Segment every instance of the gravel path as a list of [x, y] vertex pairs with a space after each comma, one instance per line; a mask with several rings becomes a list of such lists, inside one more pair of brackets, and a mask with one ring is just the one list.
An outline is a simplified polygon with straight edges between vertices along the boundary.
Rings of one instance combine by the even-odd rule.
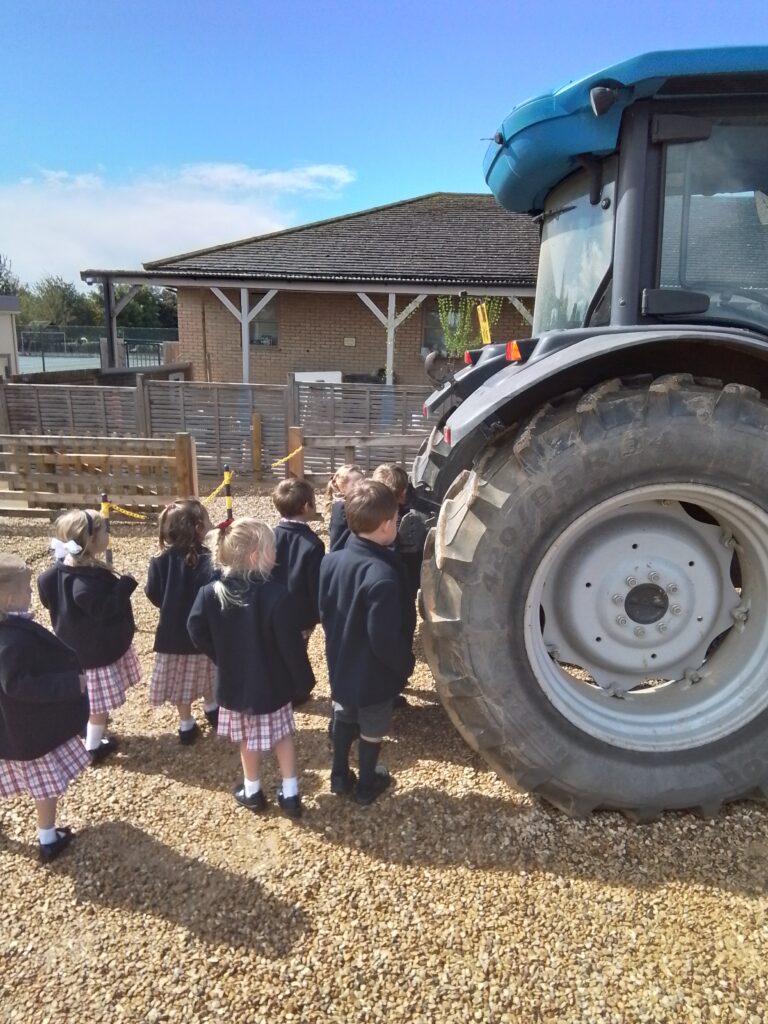
[[[146, 697], [156, 613], [136, 594], [137, 644], [146, 677], [113, 722], [122, 743], [120, 755], [75, 782], [63, 802], [60, 819], [80, 832], [71, 850], [47, 870], [36, 864], [32, 807], [26, 800], [0, 801], [0, 1022], [41, 1022], [341, 1022], [613, 1022], [742, 1021], [759, 1024], [766, 1020], [768, 810], [749, 802], [730, 807], [716, 823], [677, 813], [644, 827], [607, 812], [580, 823], [507, 789], [460, 740], [437, 703], [428, 669], [420, 656], [409, 691], [412, 707], [399, 713], [383, 758], [396, 776], [396, 789], [368, 810], [328, 794], [328, 689], [320, 631], [309, 648], [319, 681], [317, 696], [296, 717], [306, 816], [296, 823], [273, 814], [261, 820], [235, 805], [229, 791], [240, 776], [236, 749], [206, 734], [194, 748], [179, 748], [173, 710], [152, 711]], [[20, 553], [38, 570], [47, 564], [48, 523], [0, 521], [0, 547]], [[120, 524], [114, 530], [115, 565], [143, 580], [154, 545], [153, 529]], [[267, 498], [236, 498], [236, 511], [275, 518]], [[265, 788], [276, 790], [276, 767], [267, 761]]]

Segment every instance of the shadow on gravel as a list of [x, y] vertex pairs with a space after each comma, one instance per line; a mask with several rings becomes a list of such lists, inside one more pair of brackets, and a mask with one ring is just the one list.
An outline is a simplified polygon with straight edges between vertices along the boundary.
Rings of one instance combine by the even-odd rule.
[[[111, 822], [80, 831], [69, 851], [46, 870], [72, 879], [76, 899], [80, 902], [151, 915], [187, 929], [202, 940], [212, 944], [246, 948], [262, 956], [284, 959], [307, 929], [307, 916], [298, 908], [273, 896], [256, 880], [232, 873], [179, 854], [138, 828], [123, 822]], [[8, 851], [36, 857], [32, 847], [8, 841]]]
[[[751, 896], [768, 892], [768, 843], [754, 835], [764, 833], [768, 810], [740, 804], [717, 821], [703, 821], [688, 813], [670, 813], [652, 825], [634, 825], [616, 813], [600, 812], [588, 820], [576, 821], [545, 805], [516, 805], [512, 801], [469, 793], [458, 798], [427, 787], [399, 792], [396, 786], [370, 808], [360, 808], [348, 799], [322, 794], [301, 824], [327, 841], [382, 861], [410, 866], [458, 867], [515, 873], [541, 873], [576, 880], [595, 880], [625, 889], [652, 889], [681, 881]], [[749, 820], [754, 813], [761, 816], [761, 821]], [[746, 822], [738, 820], [747, 808]]]

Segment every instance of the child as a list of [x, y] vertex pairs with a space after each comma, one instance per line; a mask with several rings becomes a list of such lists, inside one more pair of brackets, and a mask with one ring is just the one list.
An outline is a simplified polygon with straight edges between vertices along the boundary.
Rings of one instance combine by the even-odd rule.
[[395, 464], [383, 464], [378, 466], [372, 475], [372, 479], [386, 484], [394, 494], [398, 502], [398, 533], [395, 544], [396, 549], [400, 555], [405, 568], [411, 600], [415, 602], [419, 588], [424, 545], [427, 535], [426, 518], [421, 512], [411, 509], [408, 504], [408, 495], [409, 481], [405, 469]]
[[161, 553], [151, 559], [145, 591], [147, 597], [160, 611], [154, 646], [156, 654], [150, 689], [150, 701], [155, 707], [167, 702], [176, 705], [179, 715], [178, 739], [182, 745], [191, 745], [200, 734], [200, 729], [192, 715], [191, 703], [202, 696], [205, 717], [215, 730], [218, 719], [218, 708], [213, 697], [214, 665], [210, 658], [199, 653], [187, 633], [187, 620], [199, 589], [214, 578], [214, 571], [210, 551], [202, 543], [211, 528], [208, 512], [199, 500], [191, 498], [176, 501], [164, 508], [159, 517], [159, 544]]
[[[274, 532], [276, 547], [276, 561], [271, 577], [287, 589], [293, 601], [296, 615], [304, 639], [307, 646], [314, 627], [319, 623], [319, 579], [320, 567], [325, 551], [324, 543], [308, 525], [309, 521], [317, 518], [314, 489], [305, 480], [283, 480], [274, 490], [272, 496], [273, 502], [281, 518]], [[309, 697], [308, 693], [299, 695], [294, 701], [294, 705], [304, 702]]]
[[379, 481], [362, 481], [347, 500], [347, 518], [352, 535], [344, 548], [327, 556], [322, 564], [320, 586], [320, 616], [326, 635], [326, 651], [335, 710], [331, 791], [338, 795], [352, 792], [357, 778], [348, 766], [351, 747], [359, 732], [359, 780], [355, 796], [360, 805], [370, 805], [390, 785], [390, 775], [377, 767], [381, 744], [391, 724], [394, 700], [404, 687], [415, 665], [412, 644], [416, 610], [410, 601], [397, 554], [391, 548], [397, 533], [397, 501], [389, 488]]
[[332, 502], [329, 529], [329, 536], [330, 550], [333, 551], [343, 547], [349, 535], [345, 510], [345, 500], [347, 495], [356, 484], [363, 479], [363, 473], [357, 466], [343, 465], [332, 476], [327, 486], [326, 493], [326, 502]]
[[22, 559], [10, 554], [0, 554], [0, 795], [8, 797], [27, 792], [33, 798], [37, 813], [40, 861], [49, 863], [56, 859], [72, 841], [73, 833], [69, 827], [56, 827], [57, 801], [71, 782], [91, 763], [79, 736], [88, 718], [88, 703], [85, 693], [85, 679], [76, 655], [50, 632], [33, 621], [29, 611], [31, 600], [31, 572]]
[[200, 589], [188, 620], [188, 631], [196, 647], [215, 661], [217, 698], [220, 708], [217, 734], [239, 743], [244, 780], [234, 788], [234, 798], [239, 804], [253, 811], [263, 811], [268, 806], [260, 784], [260, 751], [274, 750], [283, 779], [278, 795], [279, 807], [292, 818], [302, 815], [292, 735], [295, 731], [291, 702], [297, 694], [310, 691], [313, 680], [304, 643], [293, 610], [293, 602], [284, 587], [269, 578], [275, 562], [275, 538], [269, 525], [252, 518], [243, 518], [219, 527], [214, 550], [215, 563], [223, 569], [222, 578]]
[[54, 631], [61, 640], [74, 650], [85, 671], [90, 707], [85, 746], [97, 764], [117, 749], [117, 740], [104, 735], [109, 713], [125, 703], [126, 691], [141, 679], [141, 666], [132, 644], [135, 626], [130, 597], [138, 584], [131, 575], [120, 575], [108, 568], [100, 558], [110, 544], [106, 521], [94, 510], [75, 510], [62, 514], [56, 521], [56, 537], [50, 542], [58, 563], [38, 577], [38, 589], [41, 602], [49, 611]]

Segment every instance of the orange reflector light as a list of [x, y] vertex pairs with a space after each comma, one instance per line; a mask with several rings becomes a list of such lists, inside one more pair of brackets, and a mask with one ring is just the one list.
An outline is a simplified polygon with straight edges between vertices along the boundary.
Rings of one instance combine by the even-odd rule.
[[522, 355], [518, 345], [517, 341], [513, 340], [506, 343], [506, 360], [509, 362], [517, 362], [522, 361]]
[[467, 365], [472, 365], [472, 357], [470, 351], [465, 351], [464, 356], [464, 363]]
[[451, 427], [445, 427], [443, 433], [446, 443], [450, 445], [451, 443]]

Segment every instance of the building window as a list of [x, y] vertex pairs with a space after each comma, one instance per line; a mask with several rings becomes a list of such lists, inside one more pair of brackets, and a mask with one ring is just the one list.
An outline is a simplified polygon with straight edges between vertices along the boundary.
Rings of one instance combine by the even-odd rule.
[[[269, 347], [277, 347], [279, 340], [279, 324], [277, 295], [256, 315], [250, 324], [249, 331], [250, 343], [253, 345]], [[252, 303], [258, 302], [262, 296], [257, 295], [252, 298]]]
[[440, 321], [436, 300], [432, 298], [424, 302], [423, 327], [422, 332], [421, 355], [423, 359], [433, 351], [446, 354], [443, 330]]

